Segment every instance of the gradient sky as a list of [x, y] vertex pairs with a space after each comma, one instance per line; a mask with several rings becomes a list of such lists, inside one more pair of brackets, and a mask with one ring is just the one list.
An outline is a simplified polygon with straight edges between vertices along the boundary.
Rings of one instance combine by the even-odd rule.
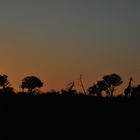
[[0, 6], [0, 57], [1, 55], [0, 63], [1, 65], [0, 72], [8, 75], [13, 86], [17, 89], [22, 78], [28, 75], [35, 75], [41, 78], [46, 83], [43, 89], [46, 90], [64, 88], [69, 82], [74, 80], [78, 81], [78, 78], [81, 73], [84, 73], [84, 79], [86, 87], [92, 85], [92, 83], [102, 78], [103, 75], [111, 73], [119, 73], [125, 81], [123, 86], [125, 86], [130, 76], [134, 77], [134, 83], [136, 84], [140, 83], [140, 62], [139, 64], [140, 56], [140, 0], [0, 0]]

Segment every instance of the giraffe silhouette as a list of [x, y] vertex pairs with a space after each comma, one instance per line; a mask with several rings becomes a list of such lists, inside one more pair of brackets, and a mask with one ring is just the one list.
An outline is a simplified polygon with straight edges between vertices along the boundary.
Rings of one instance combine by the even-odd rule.
[[127, 87], [124, 91], [125, 96], [131, 96], [132, 90], [133, 90], [132, 83], [133, 79], [132, 76], [129, 80], [129, 83]]

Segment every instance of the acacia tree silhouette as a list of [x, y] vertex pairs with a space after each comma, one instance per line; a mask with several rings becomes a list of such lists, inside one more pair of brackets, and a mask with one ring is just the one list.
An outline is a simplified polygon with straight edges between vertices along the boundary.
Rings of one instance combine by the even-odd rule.
[[41, 88], [43, 86], [43, 82], [38, 78], [34, 76], [29, 76], [25, 77], [22, 81], [21, 87], [23, 90], [27, 88], [29, 93], [33, 93], [33, 89], [34, 90], [38, 88]]
[[105, 80], [106, 86], [106, 90], [107, 94], [111, 96], [112, 97], [116, 87], [122, 84], [123, 82], [122, 78], [120, 78], [122, 77], [117, 74], [111, 74], [109, 75], [105, 75], [103, 78], [104, 82]]
[[113, 96], [114, 90], [115, 92], [115, 87], [118, 86], [123, 83], [122, 79], [119, 75], [115, 74], [109, 74], [111, 75], [107, 75], [103, 76], [103, 80], [97, 82], [97, 84], [95, 84], [91, 87], [88, 88], [88, 90], [89, 94], [93, 95], [93, 94], [98, 96], [101, 97], [102, 95], [102, 91], [106, 91], [106, 92], [109, 96]]

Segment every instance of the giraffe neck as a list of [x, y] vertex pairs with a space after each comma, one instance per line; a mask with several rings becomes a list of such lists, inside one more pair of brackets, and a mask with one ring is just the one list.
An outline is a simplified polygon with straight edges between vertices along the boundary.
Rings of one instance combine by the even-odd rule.
[[131, 87], [132, 80], [130, 80], [129, 83], [128, 87]]

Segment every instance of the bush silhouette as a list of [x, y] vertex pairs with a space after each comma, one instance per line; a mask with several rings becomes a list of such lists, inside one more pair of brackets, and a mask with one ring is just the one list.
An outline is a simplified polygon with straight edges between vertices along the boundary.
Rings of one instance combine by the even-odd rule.
[[38, 78], [34, 76], [29, 76], [25, 77], [22, 81], [21, 87], [24, 91], [24, 89], [28, 89], [29, 94], [30, 93], [33, 93], [33, 90], [37, 90], [35, 89], [40, 88], [43, 86], [43, 82]]
[[140, 85], [136, 86], [138, 87], [133, 87], [132, 89], [131, 96], [135, 96], [140, 97]]
[[73, 96], [74, 96], [78, 93], [77, 92], [75, 89], [75, 82], [70, 82], [67, 86], [67, 88], [66, 89], [62, 89], [61, 92], [62, 95]]
[[98, 96], [99, 97], [103, 96], [102, 95], [102, 91], [106, 89], [106, 84], [104, 80], [100, 81], [98, 81], [96, 85], [95, 83], [92, 87], [89, 87], [88, 90], [89, 94]]

